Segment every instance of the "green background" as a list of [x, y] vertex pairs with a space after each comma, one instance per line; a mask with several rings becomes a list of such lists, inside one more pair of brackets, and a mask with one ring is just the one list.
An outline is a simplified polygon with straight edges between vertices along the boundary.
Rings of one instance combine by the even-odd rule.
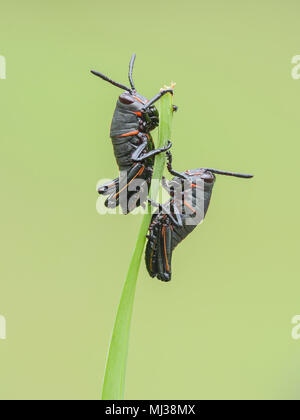
[[174, 119], [173, 138], [176, 170], [207, 166], [254, 173], [256, 177], [250, 181], [218, 177], [207, 219], [175, 252], [172, 283], [165, 284], [149, 278], [143, 264], [138, 284], [130, 346], [126, 392], [127, 399], [298, 399], [300, 387], [300, 342], [291, 339], [292, 317], [300, 312], [299, 253], [299, 103], [300, 82], [291, 78], [291, 58], [300, 53], [299, 1], [231, 1], [214, 0], [130, 2], [119, 1], [10, 1], [1, 2], [0, 27], [0, 53], [7, 59], [7, 80], [0, 80], [1, 125], [0, 184], [1, 192], [1, 220], [0, 313], [7, 318], [7, 341], [0, 341], [0, 399], [99, 399], [106, 354], [117, 305], [142, 216], [99, 216], [95, 209], [97, 180], [118, 174], [108, 133], [110, 122], [119, 90], [89, 75], [92, 67], [126, 83], [130, 53], [137, 52], [135, 80], [140, 93], [152, 97], [162, 85], [173, 80], [177, 82], [175, 102], [180, 108]]

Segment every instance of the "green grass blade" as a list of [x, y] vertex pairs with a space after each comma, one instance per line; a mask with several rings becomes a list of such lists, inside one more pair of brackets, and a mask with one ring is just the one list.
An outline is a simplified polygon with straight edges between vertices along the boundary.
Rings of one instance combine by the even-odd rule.
[[[127, 276], [122, 293], [118, 309], [109, 349], [106, 366], [102, 395], [102, 400], [120, 400], [124, 399], [126, 370], [129, 340], [131, 322], [138, 274], [143, 257], [146, 237], [151, 219], [151, 211], [145, 214], [142, 222], [133, 256], [129, 268]], [[160, 120], [158, 148], [165, 146], [170, 138], [171, 134], [172, 111], [172, 96], [167, 94], [160, 100]], [[155, 162], [153, 176], [154, 180], [161, 180], [163, 173], [166, 159], [165, 154], [161, 154], [156, 157]], [[152, 188], [151, 196], [154, 201], [158, 195], [159, 187], [157, 181]]]

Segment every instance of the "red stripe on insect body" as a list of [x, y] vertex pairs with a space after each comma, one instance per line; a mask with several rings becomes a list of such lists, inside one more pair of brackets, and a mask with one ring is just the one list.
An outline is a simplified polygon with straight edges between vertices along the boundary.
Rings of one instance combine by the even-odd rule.
[[199, 172], [197, 173], [191, 173], [190, 171], [186, 171], [185, 173], [190, 176], [191, 176], [203, 175], [204, 174]]
[[134, 95], [134, 99], [135, 99], [139, 102], [144, 105], [145, 103], [139, 98], [135, 96]]
[[139, 134], [139, 131], [132, 131], [134, 132], [125, 133], [117, 137], [120, 137], [118, 138], [132, 136]]
[[164, 225], [162, 231], [164, 243], [164, 252], [165, 256], [166, 268], [167, 272], [170, 272], [170, 268], [169, 267], [167, 255], [166, 240], [166, 228]]

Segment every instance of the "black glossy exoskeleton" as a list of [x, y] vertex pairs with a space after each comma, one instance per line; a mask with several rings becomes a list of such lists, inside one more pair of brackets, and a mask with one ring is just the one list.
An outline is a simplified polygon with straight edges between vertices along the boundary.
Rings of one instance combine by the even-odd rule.
[[119, 96], [113, 117], [111, 126], [110, 135], [113, 144], [115, 157], [120, 171], [120, 177], [114, 180], [112, 183], [101, 186], [98, 190], [99, 194], [109, 196], [105, 202], [106, 207], [114, 208], [120, 204], [124, 214], [130, 213], [133, 209], [141, 205], [146, 201], [151, 181], [155, 155], [170, 150], [171, 144], [170, 142], [167, 147], [159, 149], [154, 149], [154, 144], [150, 132], [159, 125], [159, 112], [153, 104], [168, 92], [173, 93], [172, 89], [163, 90], [149, 101], [137, 92], [133, 82], [132, 73], [136, 55], [134, 54], [131, 59], [129, 69], [129, 76], [130, 88], [114, 81], [110, 79], [101, 73], [92, 71], [93, 74], [114, 85], [126, 91]]
[[172, 255], [173, 251], [180, 242], [186, 238], [205, 217], [210, 203], [213, 188], [215, 181], [215, 174], [218, 174], [243, 178], [252, 178], [252, 175], [234, 173], [205, 168], [190, 170], [183, 173], [176, 172], [172, 168], [172, 161], [171, 154], [168, 153], [169, 162], [168, 167], [170, 173], [175, 176], [172, 180], [168, 182], [163, 178], [163, 187], [168, 190], [171, 197], [169, 201], [164, 205], [157, 204], [152, 202], [153, 206], [158, 207], [158, 211], [153, 215], [151, 224], [149, 230], [148, 240], [146, 250], [146, 263], [147, 269], [151, 277], [156, 277], [161, 280], [167, 282], [171, 280], [172, 270], [171, 271]]

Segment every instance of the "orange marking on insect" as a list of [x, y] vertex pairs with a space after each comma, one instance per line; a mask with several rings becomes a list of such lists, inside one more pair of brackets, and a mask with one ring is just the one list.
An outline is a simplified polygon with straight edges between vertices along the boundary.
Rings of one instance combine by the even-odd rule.
[[136, 178], [141, 175], [144, 171], [145, 167], [142, 167], [137, 174], [133, 177], [131, 181], [126, 185], [117, 193], [112, 197], [113, 199], [119, 196], [121, 192], [123, 192], [131, 183]]
[[131, 132], [123, 134], [120, 136], [118, 137], [124, 137], [137, 135], [139, 132], [140, 131], [134, 131], [132, 132]]
[[166, 268], [169, 273], [170, 271], [170, 270], [167, 257], [166, 241], [166, 230], [165, 226], [163, 226], [163, 230], [164, 244], [165, 259], [166, 263]]
[[188, 202], [184, 201], [185, 206], [186, 206], [194, 213], [196, 213], [196, 211]]
[[203, 188], [202, 187], [196, 184], [191, 184], [191, 187], [199, 188]]
[[135, 96], [134, 95], [134, 99], [135, 99], [139, 102], [143, 104], [145, 103], [139, 98]]
[[134, 114], [140, 117], [142, 116], [142, 113], [140, 112], [133, 112]]

